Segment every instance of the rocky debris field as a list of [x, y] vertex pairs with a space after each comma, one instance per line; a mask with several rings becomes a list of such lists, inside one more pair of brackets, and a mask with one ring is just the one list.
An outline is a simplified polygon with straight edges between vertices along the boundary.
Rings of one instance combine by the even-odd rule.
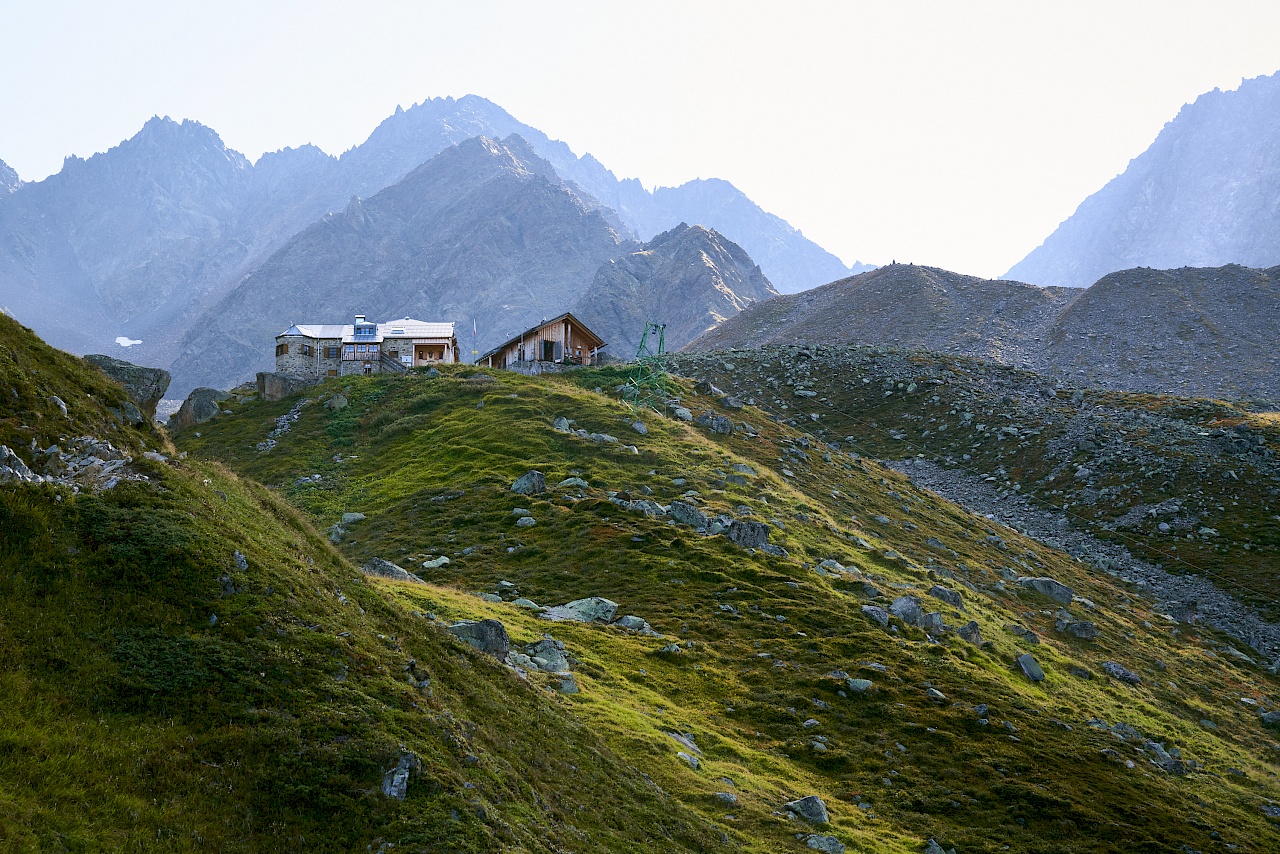
[[[670, 364], [681, 374], [713, 382], [720, 396], [740, 398], [762, 414], [809, 431], [823, 443], [890, 460], [920, 459], [952, 472], [955, 479], [981, 483], [996, 499], [1020, 498], [1039, 513], [1052, 513], [1055, 530], [1047, 540], [1061, 542], [1064, 531], [1078, 530], [1097, 538], [1077, 547], [1080, 556], [1107, 571], [1122, 572], [1139, 562], [1170, 575], [1198, 575], [1256, 608], [1270, 621], [1280, 617], [1280, 579], [1274, 569], [1280, 562], [1280, 430], [1273, 416], [1223, 402], [1112, 392], [1065, 385], [1037, 374], [971, 359], [883, 347], [783, 347], [674, 356]], [[1188, 607], [1199, 599], [1187, 588]]]
[[[1062, 550], [1134, 586], [1138, 592], [1153, 596], [1169, 619], [1192, 624], [1199, 623], [1214, 626], [1261, 654], [1265, 661], [1280, 664], [1280, 627], [1198, 574], [1172, 574], [1151, 563], [1134, 557], [1123, 545], [1102, 540], [1072, 526], [1070, 517], [1061, 512], [1032, 502], [1017, 494], [1002, 493], [998, 487], [961, 469], [949, 469], [924, 460], [909, 458], [885, 463], [911, 478], [913, 482], [965, 507], [1050, 546]], [[1230, 646], [1222, 651], [1238, 657], [1248, 655]]]

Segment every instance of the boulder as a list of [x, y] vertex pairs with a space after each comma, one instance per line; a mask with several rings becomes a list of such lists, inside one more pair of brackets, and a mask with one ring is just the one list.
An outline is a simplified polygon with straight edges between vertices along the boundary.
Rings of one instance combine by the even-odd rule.
[[1115, 662], [1111, 661], [1107, 661], [1100, 665], [1101, 669], [1108, 675], [1125, 683], [1134, 685], [1142, 683], [1141, 677]]
[[1049, 577], [1020, 577], [1017, 582], [1025, 588], [1034, 590], [1062, 604], [1070, 604], [1073, 598], [1073, 592], [1071, 588]]
[[889, 624], [889, 616], [885, 609], [875, 605], [863, 605], [861, 608], [862, 613], [886, 629]]
[[893, 600], [888, 610], [892, 615], [897, 617], [908, 625], [919, 625], [923, 615], [920, 606], [920, 600], [913, 596], [902, 596]]
[[555, 621], [592, 622], [610, 623], [613, 619], [618, 606], [616, 602], [600, 597], [589, 597], [546, 609], [540, 616]]
[[335, 394], [324, 403], [324, 408], [332, 412], [337, 412], [348, 407], [349, 403], [347, 398], [341, 394]]
[[97, 368], [113, 380], [121, 384], [133, 403], [138, 407], [148, 420], [154, 417], [157, 404], [163, 397], [171, 381], [171, 374], [163, 369], [143, 367], [104, 355], [95, 354], [85, 356], [84, 360]]
[[190, 393], [177, 412], [170, 417], [168, 423], [169, 429], [183, 429], [206, 422], [217, 416], [221, 411], [219, 403], [230, 398], [229, 392], [203, 387], [195, 389]]
[[976, 621], [971, 621], [967, 624], [959, 628], [958, 633], [962, 639], [972, 644], [980, 646], [982, 643], [982, 638], [980, 628]]
[[961, 595], [957, 592], [940, 585], [935, 585], [927, 592], [930, 596], [946, 603], [960, 610], [965, 610]]
[[726, 534], [731, 541], [744, 548], [758, 548], [768, 540], [770, 529], [767, 524], [755, 521], [734, 520], [727, 529]]
[[806, 821], [815, 824], [829, 824], [829, 814], [823, 801], [815, 795], [810, 795], [784, 804], [783, 809]]
[[806, 843], [809, 848], [827, 854], [845, 854], [846, 848], [836, 837], [829, 835], [810, 834], [806, 839]]
[[1035, 682], [1043, 681], [1046, 677], [1042, 669], [1034, 657], [1030, 653], [1025, 653], [1017, 657], [1016, 661], [1024, 675], [1030, 680]]
[[500, 660], [505, 660], [510, 650], [510, 639], [504, 625], [496, 619], [487, 619], [479, 621], [463, 620], [448, 626], [447, 630], [479, 651], [491, 655]]
[[361, 571], [366, 575], [400, 581], [420, 583], [424, 583], [419, 577], [388, 561], [375, 557], [361, 566]]
[[521, 494], [530, 495], [540, 494], [546, 491], [547, 486], [545, 476], [539, 471], [531, 470], [516, 480], [511, 487], [511, 491]]
[[256, 387], [259, 398], [265, 401], [278, 401], [300, 390], [315, 384], [319, 381], [291, 374], [274, 372], [258, 372], [256, 376]]
[[42, 478], [35, 474], [31, 470], [19, 456], [5, 445], [0, 445], [0, 484], [13, 482], [26, 483], [42, 482]]
[[694, 505], [681, 501], [673, 501], [667, 511], [669, 516], [677, 522], [697, 528], [705, 528], [708, 523], [707, 518]]
[[859, 678], [850, 677], [846, 679], [846, 685], [849, 690], [856, 693], [865, 693], [873, 687], [874, 683], [870, 680]]
[[528, 648], [527, 653], [538, 669], [550, 672], [565, 672], [569, 670], [569, 664], [562, 641], [553, 638], [549, 635], [545, 635], [543, 639]]
[[393, 799], [403, 801], [407, 793], [407, 788], [411, 773], [420, 773], [422, 769], [421, 761], [414, 754], [408, 753], [403, 753], [394, 767], [384, 773], [382, 784], [382, 792], [384, 796]]

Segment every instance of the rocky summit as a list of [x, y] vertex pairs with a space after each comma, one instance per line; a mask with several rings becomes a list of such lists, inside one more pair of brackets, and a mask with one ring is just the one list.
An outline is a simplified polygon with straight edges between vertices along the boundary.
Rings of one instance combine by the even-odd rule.
[[1162, 130], [1148, 149], [1129, 163], [1124, 172], [1088, 198], [1047, 239], [1008, 272], [1009, 277], [1039, 284], [1084, 287], [1111, 272], [1138, 267], [1214, 267], [1231, 263], [1266, 269], [1280, 262], [1280, 212], [1274, 204], [1280, 182], [1280, 73], [1246, 80], [1235, 91], [1212, 90], [1185, 107]]
[[751, 305], [778, 295], [759, 266], [738, 246], [713, 230], [683, 224], [650, 240], [635, 251], [603, 264], [573, 312], [608, 341], [610, 350], [616, 357], [629, 358], [635, 354], [641, 333], [647, 322], [664, 323], [667, 349], [674, 350], [684, 346], [708, 330]]
[[1124, 390], [1232, 399], [1280, 400], [1280, 359], [1271, 343], [1280, 335], [1280, 268], [1258, 270], [1232, 265], [1218, 268], [1162, 270], [1134, 269], [1108, 275], [1087, 289], [1031, 286], [1020, 282], [980, 279], [930, 267], [896, 264], [795, 295], [787, 295], [750, 307], [688, 345], [694, 351], [779, 345], [882, 344], [971, 356], [1038, 372], [1056, 382]]

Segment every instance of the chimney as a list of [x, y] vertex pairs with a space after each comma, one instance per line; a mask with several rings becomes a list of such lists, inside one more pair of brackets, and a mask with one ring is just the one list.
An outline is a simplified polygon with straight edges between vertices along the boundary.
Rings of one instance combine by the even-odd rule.
[[364, 324], [366, 321], [366, 315], [355, 315], [355, 323], [358, 325]]

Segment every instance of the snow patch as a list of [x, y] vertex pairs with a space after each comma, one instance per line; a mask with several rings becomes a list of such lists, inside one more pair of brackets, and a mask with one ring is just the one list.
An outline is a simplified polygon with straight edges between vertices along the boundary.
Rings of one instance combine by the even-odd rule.
[[127, 348], [131, 346], [143, 343], [141, 339], [131, 339], [126, 336], [120, 336], [115, 338], [115, 341], [119, 346]]

